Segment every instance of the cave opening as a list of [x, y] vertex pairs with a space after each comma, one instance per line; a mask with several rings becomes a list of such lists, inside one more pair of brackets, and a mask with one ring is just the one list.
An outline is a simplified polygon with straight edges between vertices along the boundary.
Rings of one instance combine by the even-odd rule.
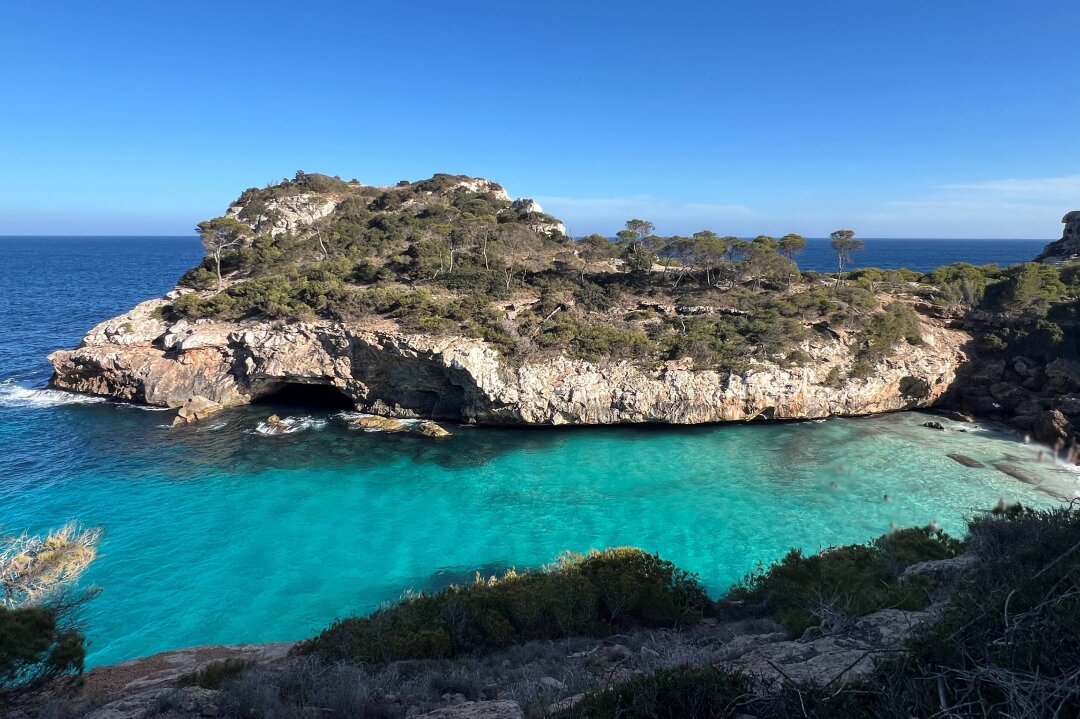
[[339, 389], [329, 385], [285, 382], [274, 386], [274, 388], [260, 395], [252, 404], [268, 404], [293, 408], [334, 411], [343, 410], [355, 410], [355, 404], [352, 399]]

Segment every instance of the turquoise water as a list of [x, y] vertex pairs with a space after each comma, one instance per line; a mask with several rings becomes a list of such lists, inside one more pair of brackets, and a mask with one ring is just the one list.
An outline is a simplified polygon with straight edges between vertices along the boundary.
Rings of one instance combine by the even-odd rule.
[[[956, 451], [987, 462], [1006, 459], [1070, 496], [1078, 487], [1074, 471], [1038, 461], [1038, 450], [992, 428], [939, 432], [920, 427], [926, 416], [911, 413], [856, 420], [679, 428], [636, 427], [530, 430], [456, 428], [448, 441], [349, 429], [345, 416], [292, 407], [261, 406], [231, 410], [196, 428], [169, 429], [171, 414], [80, 398], [40, 388], [49, 374], [42, 357], [50, 348], [72, 344], [91, 322], [165, 289], [178, 269], [193, 263], [187, 244], [164, 242], [110, 254], [109, 246], [66, 245], [51, 264], [12, 252], [0, 266], [0, 524], [6, 531], [43, 530], [73, 518], [106, 528], [100, 556], [85, 578], [104, 589], [86, 613], [92, 664], [109, 663], [184, 645], [297, 639], [311, 635], [336, 617], [369, 610], [409, 589], [432, 589], [507, 567], [540, 566], [566, 551], [630, 544], [658, 552], [700, 575], [715, 595], [760, 561], [775, 560], [793, 545], [812, 550], [831, 544], [864, 541], [897, 526], [938, 522], [949, 531], [963, 531], [963, 518], [1002, 499], [1045, 505], [1055, 502], [1049, 495], [991, 468], [967, 469], [945, 456]], [[268, 437], [254, 430], [273, 411], [293, 417], [297, 432]], [[77, 303], [77, 313], [63, 311], [66, 302]], [[115, 281], [103, 282], [104, 264]]]

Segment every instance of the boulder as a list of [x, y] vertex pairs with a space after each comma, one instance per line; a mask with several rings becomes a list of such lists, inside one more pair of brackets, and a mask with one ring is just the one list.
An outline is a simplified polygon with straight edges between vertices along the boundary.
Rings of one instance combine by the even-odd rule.
[[982, 384], [993, 384], [1000, 381], [1005, 367], [1005, 361], [1001, 359], [994, 359], [980, 362], [970, 376], [970, 380], [975, 383]]
[[204, 420], [207, 417], [224, 409], [221, 405], [205, 397], [199, 396], [195, 396], [190, 399], [178, 410], [178, 414], [173, 421], [174, 426], [190, 424]]
[[399, 420], [391, 418], [371, 415], [357, 418], [351, 422], [351, 426], [368, 430], [373, 430], [389, 432], [399, 432], [406, 429], [406, 425]]
[[922, 424], [922, 426], [928, 428], [942, 431], [946, 430], [944, 426], [938, 422], [934, 421], [927, 421]]
[[417, 424], [413, 429], [415, 433], [426, 436], [436, 438], [443, 438], [451, 436], [451, 433], [436, 423], [431, 421], [424, 421]]
[[990, 386], [990, 395], [1002, 406], [1011, 410], [1015, 408], [1031, 397], [1029, 392], [1013, 384], [1006, 382], [998, 382]]
[[1033, 433], [1038, 440], [1047, 444], [1054, 444], [1065, 440], [1070, 436], [1071, 424], [1065, 415], [1060, 410], [1049, 410], [1037, 416], [1034, 421], [1032, 427]]
[[466, 702], [455, 706], [442, 708], [418, 716], [417, 719], [524, 719], [524, 714], [520, 706], [516, 702], [508, 700], [496, 700], [494, 701]]
[[1047, 365], [1045, 371], [1047, 379], [1047, 388], [1058, 393], [1069, 393], [1080, 392], [1080, 362], [1073, 360], [1057, 359]]
[[946, 456], [965, 466], [972, 468], [982, 468], [986, 466], [984, 464], [974, 459], [962, 454], [951, 453]]

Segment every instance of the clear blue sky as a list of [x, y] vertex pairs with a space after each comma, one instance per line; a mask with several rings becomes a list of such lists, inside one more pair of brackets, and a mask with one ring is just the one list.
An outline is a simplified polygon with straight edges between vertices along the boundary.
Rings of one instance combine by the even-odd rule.
[[488, 177], [504, 184], [512, 195], [536, 197], [576, 233], [613, 232], [631, 215], [652, 219], [664, 234], [708, 228], [733, 234], [800, 232], [814, 237], [849, 225], [866, 237], [1057, 237], [1063, 212], [1080, 207], [1080, 4], [1074, 0], [817, 0], [655, 3], [589, 2], [131, 2], [7, 3], [0, 21], [0, 169], [0, 234], [180, 234], [223, 210], [242, 189], [292, 175], [298, 168], [382, 185], [444, 171]]

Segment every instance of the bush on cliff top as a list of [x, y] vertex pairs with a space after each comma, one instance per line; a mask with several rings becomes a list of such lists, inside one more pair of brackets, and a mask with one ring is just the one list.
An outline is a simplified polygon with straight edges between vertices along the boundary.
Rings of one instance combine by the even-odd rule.
[[574, 636], [605, 636], [621, 629], [642, 626], [675, 626], [700, 619], [709, 600], [697, 578], [654, 555], [628, 547], [567, 556], [545, 571], [514, 572], [467, 586], [454, 586], [437, 593], [412, 596], [366, 617], [340, 620], [298, 649], [327, 659], [378, 664], [397, 660], [446, 658], [470, 652], [504, 647], [532, 640], [549, 640]]
[[783, 559], [767, 568], [761, 567], [747, 575], [727, 596], [729, 602], [720, 604], [723, 611], [732, 615], [757, 614], [773, 614], [792, 634], [799, 634], [807, 628], [831, 619], [863, 615], [885, 608], [916, 610], [925, 607], [928, 601], [924, 582], [918, 578], [903, 580], [899, 579], [905, 568], [918, 562], [953, 557], [963, 549], [963, 543], [938, 530], [926, 528], [908, 528], [880, 537], [867, 544], [832, 548], [815, 555], [807, 556], [793, 548]]

